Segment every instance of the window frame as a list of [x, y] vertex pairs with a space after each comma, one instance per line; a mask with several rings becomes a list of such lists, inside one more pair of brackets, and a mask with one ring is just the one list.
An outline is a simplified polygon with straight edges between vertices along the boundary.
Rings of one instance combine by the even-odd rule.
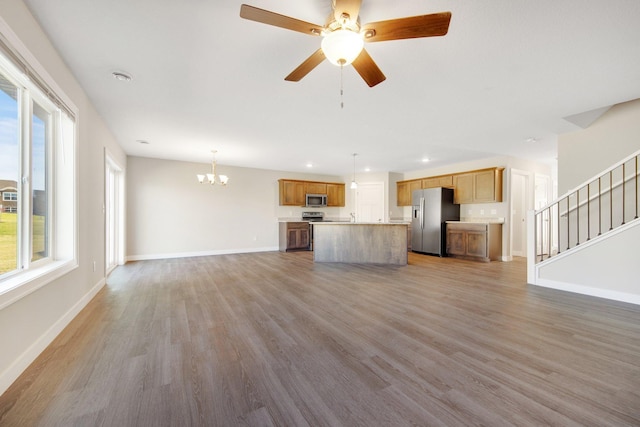
[[[17, 234], [19, 260], [26, 261], [26, 269], [21, 266], [0, 276], [0, 310], [73, 270], [78, 267], [78, 151], [79, 116], [77, 108], [4, 22], [0, 18], [0, 70], [5, 78], [19, 88], [18, 100], [20, 135], [20, 173], [17, 181], [18, 197], [17, 203], [19, 220], [28, 224], [19, 224]], [[48, 221], [47, 257], [35, 261], [31, 260], [33, 229], [31, 222], [33, 202], [31, 176], [31, 134], [33, 107], [34, 102], [50, 113], [47, 129], [48, 145], [45, 150], [46, 196]], [[16, 65], [16, 57], [25, 62]], [[43, 91], [42, 84], [48, 89]]]
[[[9, 191], [5, 191], [4, 193], [3, 191], [3, 196], [2, 201], [13, 201], [17, 202], [18, 200], [18, 192]], [[15, 198], [9, 198], [5, 197], [8, 195], [15, 195]]]

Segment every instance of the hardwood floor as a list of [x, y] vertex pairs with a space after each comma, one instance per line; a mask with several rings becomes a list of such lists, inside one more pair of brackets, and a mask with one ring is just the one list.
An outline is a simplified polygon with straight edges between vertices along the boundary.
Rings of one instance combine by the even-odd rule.
[[525, 285], [525, 261], [483, 263], [410, 254], [408, 267], [388, 267], [368, 265], [313, 264], [310, 252], [271, 252], [129, 263], [115, 270], [105, 287], [0, 399], [0, 426], [404, 426], [510, 425], [607, 426], [640, 425], [640, 307]]

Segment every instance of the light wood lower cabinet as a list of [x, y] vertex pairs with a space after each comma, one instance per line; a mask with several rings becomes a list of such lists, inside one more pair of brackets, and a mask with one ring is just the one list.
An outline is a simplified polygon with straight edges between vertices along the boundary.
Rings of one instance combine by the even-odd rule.
[[447, 255], [454, 256], [483, 261], [500, 260], [502, 251], [502, 224], [484, 223], [453, 223], [449, 222], [447, 225]]
[[308, 222], [281, 222], [279, 225], [279, 250], [284, 252], [298, 250], [310, 250], [310, 226]]

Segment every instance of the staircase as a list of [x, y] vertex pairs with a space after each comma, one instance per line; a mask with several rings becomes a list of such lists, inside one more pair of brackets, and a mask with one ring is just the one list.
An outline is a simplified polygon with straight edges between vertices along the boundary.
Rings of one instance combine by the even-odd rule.
[[528, 234], [528, 283], [640, 304], [640, 264], [639, 173], [640, 151], [638, 151], [567, 193], [541, 209], [529, 212], [527, 220]]

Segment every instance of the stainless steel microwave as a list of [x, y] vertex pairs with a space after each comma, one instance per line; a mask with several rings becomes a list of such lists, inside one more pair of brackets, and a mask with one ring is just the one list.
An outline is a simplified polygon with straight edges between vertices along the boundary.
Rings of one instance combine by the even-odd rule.
[[326, 207], [327, 205], [327, 195], [325, 194], [306, 194], [306, 207]]

